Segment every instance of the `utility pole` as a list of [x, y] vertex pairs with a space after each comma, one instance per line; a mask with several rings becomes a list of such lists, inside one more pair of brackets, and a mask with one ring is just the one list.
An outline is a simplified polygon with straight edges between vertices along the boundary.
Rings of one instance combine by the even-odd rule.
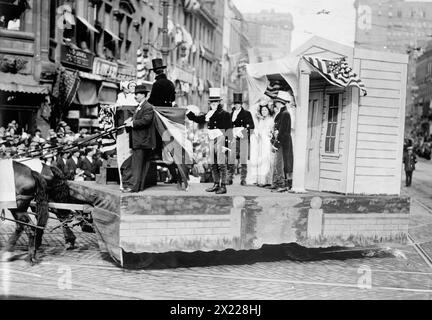
[[170, 50], [169, 46], [168, 25], [168, 20], [169, 4], [169, 0], [161, 0], [161, 4], [163, 9], [163, 16], [162, 37], [163, 35], [162, 42], [162, 49], [161, 47], [162, 58], [165, 65], [167, 65], [168, 61], [168, 57]]

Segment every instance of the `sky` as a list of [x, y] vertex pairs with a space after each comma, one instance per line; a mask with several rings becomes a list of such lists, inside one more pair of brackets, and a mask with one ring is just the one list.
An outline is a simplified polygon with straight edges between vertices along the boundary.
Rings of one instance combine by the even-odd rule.
[[[242, 13], [254, 13], [274, 8], [276, 12], [289, 12], [293, 15], [294, 27], [292, 45], [293, 50], [315, 35], [319, 36], [344, 44], [352, 46], [354, 41], [355, 33], [355, 17], [354, 0], [259, 0], [231, 0]], [[317, 15], [317, 12], [324, 9], [330, 11], [330, 15]]]

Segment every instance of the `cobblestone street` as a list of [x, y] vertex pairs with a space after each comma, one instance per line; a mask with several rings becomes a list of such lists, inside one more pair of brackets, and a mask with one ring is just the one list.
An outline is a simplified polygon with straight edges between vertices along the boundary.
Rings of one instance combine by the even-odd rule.
[[[248, 299], [430, 299], [432, 292], [432, 267], [420, 256], [412, 242], [398, 248], [406, 257], [376, 257], [341, 261], [331, 260], [308, 262], [289, 261], [263, 262], [247, 265], [227, 265], [203, 267], [149, 270], [125, 270], [114, 264], [109, 256], [100, 253], [95, 235], [76, 231], [78, 248], [73, 251], [64, 251], [62, 234], [58, 228], [55, 232], [45, 235], [43, 247], [39, 256], [42, 262], [32, 267], [24, 261], [27, 237], [23, 236], [19, 241], [14, 261], [0, 263], [0, 289], [2, 296], [57, 299]], [[432, 224], [432, 212], [424, 204], [428, 199], [412, 190], [403, 188], [403, 193], [413, 195], [410, 223], [410, 235], [428, 254], [432, 255], [429, 229]], [[13, 229], [12, 222], [3, 222], [0, 226], [1, 242], [3, 245]], [[421, 162], [419, 172], [426, 166], [431, 164]], [[372, 285], [367, 287], [369, 277]]]

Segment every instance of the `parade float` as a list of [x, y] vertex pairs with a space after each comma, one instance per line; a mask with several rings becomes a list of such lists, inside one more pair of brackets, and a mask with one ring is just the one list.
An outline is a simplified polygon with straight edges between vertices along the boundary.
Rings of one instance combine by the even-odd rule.
[[[219, 196], [203, 192], [204, 185], [192, 184], [188, 191], [179, 191], [174, 185], [158, 185], [136, 194], [122, 194], [118, 185], [89, 182], [70, 182], [71, 193], [77, 199], [94, 205], [93, 218], [102, 249], [110, 253], [113, 259], [122, 266], [139, 267], [147, 265], [149, 255], [177, 252], [189, 253], [214, 251], [259, 249], [264, 245], [295, 243], [308, 247], [359, 246], [404, 242], [407, 236], [410, 199], [400, 195], [406, 80], [408, 57], [404, 55], [370, 51], [350, 47], [320, 38], [313, 38], [285, 59], [247, 65], [250, 100], [252, 105], [264, 94], [273, 81], [279, 81], [292, 90], [296, 100], [295, 116], [293, 193], [274, 194], [253, 186], [230, 186], [228, 194]], [[345, 72], [354, 82], [340, 84]]]

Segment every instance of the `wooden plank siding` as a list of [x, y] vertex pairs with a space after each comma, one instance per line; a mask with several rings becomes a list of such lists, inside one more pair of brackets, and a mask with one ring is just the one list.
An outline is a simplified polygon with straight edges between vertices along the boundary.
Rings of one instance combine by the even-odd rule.
[[404, 91], [403, 80], [406, 76], [403, 63], [397, 62], [387, 62], [384, 53], [381, 61], [375, 60], [377, 56], [373, 58], [362, 57], [360, 67], [360, 77], [365, 84], [368, 95], [360, 98], [357, 125], [357, 133], [354, 180], [354, 193], [361, 194], [399, 194], [400, 184], [399, 172], [401, 168], [399, 156], [399, 144], [401, 128], [401, 110], [404, 106]]
[[379, 70], [373, 70], [363, 69], [362, 72], [362, 79], [366, 86], [367, 87], [368, 80], [377, 80], [375, 81], [384, 80], [389, 80], [397, 82], [400, 84], [401, 78], [401, 73], [399, 72], [390, 72]]

